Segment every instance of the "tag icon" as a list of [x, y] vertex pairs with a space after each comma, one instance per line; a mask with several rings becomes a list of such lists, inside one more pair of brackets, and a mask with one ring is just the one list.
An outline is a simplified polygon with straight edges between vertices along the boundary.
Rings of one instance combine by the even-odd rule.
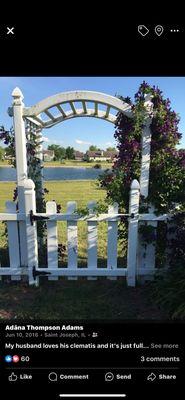
[[155, 27], [155, 33], [159, 36], [161, 36], [163, 34], [164, 30], [163, 26], [162, 25], [158, 25], [156, 26]]
[[149, 29], [144, 25], [139, 25], [138, 27], [138, 31], [142, 36], [146, 36], [149, 32]]

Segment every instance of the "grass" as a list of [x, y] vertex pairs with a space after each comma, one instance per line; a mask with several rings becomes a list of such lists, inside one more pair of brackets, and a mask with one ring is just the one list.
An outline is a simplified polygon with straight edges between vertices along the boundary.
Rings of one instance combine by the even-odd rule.
[[[62, 212], [66, 212], [66, 206], [68, 201], [77, 201], [77, 207], [79, 208], [86, 207], [88, 202], [92, 200], [96, 201], [104, 199], [106, 194], [104, 190], [98, 188], [95, 181], [71, 181], [61, 182], [58, 181], [54, 182], [46, 182], [45, 186], [49, 190], [49, 194], [45, 196], [47, 201], [54, 199], [56, 202], [62, 206]], [[78, 222], [78, 257], [80, 265], [86, 264], [87, 252], [87, 226], [86, 222]], [[106, 231], [107, 227], [106, 223], [100, 223], [98, 229], [98, 254], [99, 262], [102, 265], [105, 260], [106, 256]], [[58, 232], [59, 242], [67, 246], [67, 227], [66, 222], [59, 222], [58, 225]], [[64, 259], [64, 264], [66, 264], [67, 260], [65, 254]]]
[[93, 162], [80, 161], [72, 160], [65, 160], [64, 163], [59, 162], [61, 161], [56, 161], [44, 162], [44, 166], [46, 167], [53, 166], [70, 167], [72, 166], [74, 167], [78, 167], [93, 168], [97, 163], [101, 165], [103, 169], [104, 168], [110, 168], [112, 167], [112, 163], [106, 162], [101, 162], [97, 161]]
[[[65, 160], [63, 164], [59, 161], [52, 161], [44, 162], [44, 167], [78, 167], [93, 168], [97, 163], [101, 165], [103, 167], [101, 168], [106, 168], [110, 169], [112, 167], [112, 163], [106, 162], [101, 162], [97, 161], [93, 162], [80, 161], [72, 160]], [[8, 160], [3, 160], [5, 161], [0, 161], [0, 167], [6, 166], [10, 166], [11, 167]]]
[[[98, 187], [95, 181], [47, 181], [44, 186], [49, 190], [49, 193], [45, 195], [46, 201], [54, 200], [62, 206], [62, 212], [66, 212], [66, 206], [68, 201], [77, 201], [77, 207], [81, 208], [86, 206], [90, 200], [98, 201], [104, 199], [106, 195], [106, 192]], [[80, 265], [86, 265], [87, 259], [87, 222], [78, 222], [78, 258]], [[106, 266], [107, 248], [106, 240], [107, 234], [107, 222], [101, 222], [98, 226], [98, 266]], [[0, 182], [0, 212], [5, 211], [5, 202], [8, 200], [12, 200], [12, 194], [16, 184], [12, 182]], [[58, 222], [58, 238], [59, 244], [61, 243], [65, 246], [67, 246], [67, 226], [66, 222]], [[4, 250], [7, 246], [6, 238], [3, 235], [5, 224], [1, 223], [0, 226], [0, 247]], [[118, 243], [118, 265], [121, 266], [125, 265], [125, 261], [123, 257], [121, 243]], [[67, 256], [65, 252], [62, 262], [58, 265], [66, 265], [67, 261]], [[0, 257], [1, 263], [4, 263], [7, 257], [4, 257], [4, 251]], [[45, 253], [45, 259], [46, 257], [46, 251]]]
[[63, 210], [66, 210], [66, 203], [69, 201], [77, 201], [80, 207], [86, 206], [88, 201], [93, 200], [97, 201], [101, 199], [104, 199], [106, 194], [105, 190], [98, 188], [96, 181], [91, 180], [87, 181], [80, 180], [82, 181], [47, 181], [44, 186], [49, 190], [49, 194], [46, 195], [46, 201], [50, 200], [55, 199], [57, 203], [61, 204]]
[[[12, 200], [13, 196], [13, 191], [16, 185], [14, 182], [0, 182], [0, 213], [5, 212], [5, 205], [6, 201], [11, 200]], [[3, 266], [3, 260], [7, 258], [5, 252], [6, 247], [7, 249], [7, 241], [4, 235], [5, 229], [5, 224], [1, 222], [0, 223], [0, 261]]]
[[1, 167], [6, 166], [10, 166], [11, 168], [11, 166], [8, 160], [0, 160], [0, 165]]
[[100, 279], [96, 281], [89, 281], [81, 279], [74, 281], [61, 280], [57, 282], [46, 282], [43, 277], [43, 281], [39, 288], [30, 287], [26, 284], [20, 283], [9, 282], [9, 285], [3, 283], [0, 287], [0, 319], [16, 319], [20, 318], [37, 319], [58, 319], [62, 320], [71, 319], [76, 320], [80, 319], [89, 320], [97, 319], [116, 320], [131, 319], [142, 320], [162, 320], [167, 316], [150, 301], [149, 288], [145, 287], [128, 288], [123, 280], [111, 281], [104, 279]]

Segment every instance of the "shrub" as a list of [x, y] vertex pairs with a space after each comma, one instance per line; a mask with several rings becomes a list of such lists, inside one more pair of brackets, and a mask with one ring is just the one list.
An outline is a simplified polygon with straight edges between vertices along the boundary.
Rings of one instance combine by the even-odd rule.
[[185, 267], [181, 265], [177, 265], [171, 267], [168, 273], [165, 272], [164, 274], [157, 276], [154, 282], [151, 286], [152, 288], [152, 297], [155, 303], [163, 307], [168, 311], [169, 315], [172, 319], [185, 319]]
[[102, 168], [101, 164], [97, 163], [93, 166], [95, 167], [93, 168], [100, 169]]
[[185, 217], [184, 213], [179, 213], [171, 220], [171, 226], [169, 230], [172, 235], [172, 237], [168, 244], [169, 244], [169, 261], [170, 267], [168, 272], [164, 274], [157, 276], [156, 279], [152, 285], [152, 296], [155, 302], [161, 306], [165, 307], [168, 311], [171, 318], [174, 319], [185, 319], [185, 239], [184, 241], [185, 233]]

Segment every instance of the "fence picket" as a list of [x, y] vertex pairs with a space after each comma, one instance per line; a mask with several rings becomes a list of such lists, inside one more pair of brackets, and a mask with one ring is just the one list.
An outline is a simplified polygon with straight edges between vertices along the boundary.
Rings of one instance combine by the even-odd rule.
[[[117, 269], [117, 248], [118, 228], [118, 222], [116, 219], [112, 218], [108, 223], [108, 228], [107, 247], [107, 268], [113, 270]], [[108, 207], [108, 214], [118, 213], [118, 203], [114, 203], [114, 204]], [[113, 276], [112, 277], [108, 277], [109, 280], [115, 280], [118, 278]]]
[[[77, 257], [78, 253], [78, 249], [77, 242], [78, 244], [77, 237], [77, 221], [67, 221], [67, 232], [68, 252], [68, 268], [76, 270], [77, 268], [78, 262]], [[67, 213], [72, 215], [77, 208], [77, 204], [75, 201], [71, 201], [67, 203]], [[75, 276], [70, 276], [69, 275], [68, 280], [76, 280], [79, 278]]]
[[165, 258], [165, 267], [168, 268], [169, 268], [170, 264], [170, 260], [172, 256], [173, 250], [173, 246], [171, 246], [173, 240], [177, 239], [177, 236], [178, 232], [175, 228], [175, 223], [173, 220], [173, 216], [169, 218], [168, 219], [166, 222], [166, 241]]
[[[54, 268], [58, 268], [58, 239], [57, 226], [57, 222], [55, 221], [48, 221], [47, 224], [47, 254], [48, 264], [49, 268], [53, 269]], [[55, 202], [53, 201], [48, 201], [46, 204], [46, 212], [48, 215], [53, 214], [57, 212], [57, 207]], [[48, 280], [58, 280], [58, 276], [48, 276]]]
[[[156, 248], [156, 240], [152, 243], [148, 243], [144, 245], [143, 241], [142, 240], [142, 235], [143, 234], [139, 233], [138, 238], [139, 238], [138, 243], [138, 262], [137, 275], [139, 279], [140, 283], [144, 283], [148, 280], [152, 280], [154, 276], [153, 273], [155, 269]], [[142, 222], [138, 223], [142, 225], [145, 224], [148, 226], [151, 226], [157, 229], [157, 226], [158, 222], [156, 221], [150, 221]], [[149, 272], [148, 275], [141, 275], [140, 272], [141, 267], [143, 269], [151, 270], [151, 275]], [[151, 204], [149, 208], [149, 213], [154, 213], [154, 208]]]
[[[9, 260], [10, 264], [10, 268], [15, 268], [17, 269], [17, 273], [21, 273], [20, 266], [20, 256], [19, 243], [18, 222], [16, 221], [7, 221], [8, 239]], [[16, 213], [16, 206], [15, 202], [11, 201], [7, 201], [6, 204], [6, 212], [9, 213]], [[11, 280], [19, 280], [21, 279], [20, 275], [11, 275]]]
[[[97, 268], [97, 242], [98, 238], [97, 225], [97, 221], [90, 221], [88, 220], [87, 224], [88, 240], [87, 238], [88, 246], [87, 250], [88, 254], [87, 267], [96, 270]], [[90, 201], [87, 206], [89, 210], [89, 216], [94, 213], [94, 209], [96, 206], [96, 202], [94, 201]], [[90, 276], [86, 279], [91, 280], [95, 280], [98, 278], [94, 276]]]
[[26, 223], [26, 237], [27, 243], [28, 265], [28, 272], [29, 284], [31, 285], [33, 284], [37, 286], [39, 285], [39, 279], [38, 275], [34, 280], [33, 272], [33, 268], [37, 269], [38, 267], [38, 253], [37, 230], [37, 226], [35, 221], [32, 222], [30, 219], [30, 211], [32, 210], [35, 215], [36, 211], [36, 207], [35, 190], [35, 186], [34, 182], [30, 179], [25, 179], [24, 182], [24, 191], [25, 201]]

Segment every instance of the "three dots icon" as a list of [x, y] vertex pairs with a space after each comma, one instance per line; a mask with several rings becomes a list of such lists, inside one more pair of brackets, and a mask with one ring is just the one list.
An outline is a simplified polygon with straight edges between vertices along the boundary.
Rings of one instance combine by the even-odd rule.
[[176, 33], [180, 32], [180, 29], [170, 29], [171, 34], [172, 33]]

